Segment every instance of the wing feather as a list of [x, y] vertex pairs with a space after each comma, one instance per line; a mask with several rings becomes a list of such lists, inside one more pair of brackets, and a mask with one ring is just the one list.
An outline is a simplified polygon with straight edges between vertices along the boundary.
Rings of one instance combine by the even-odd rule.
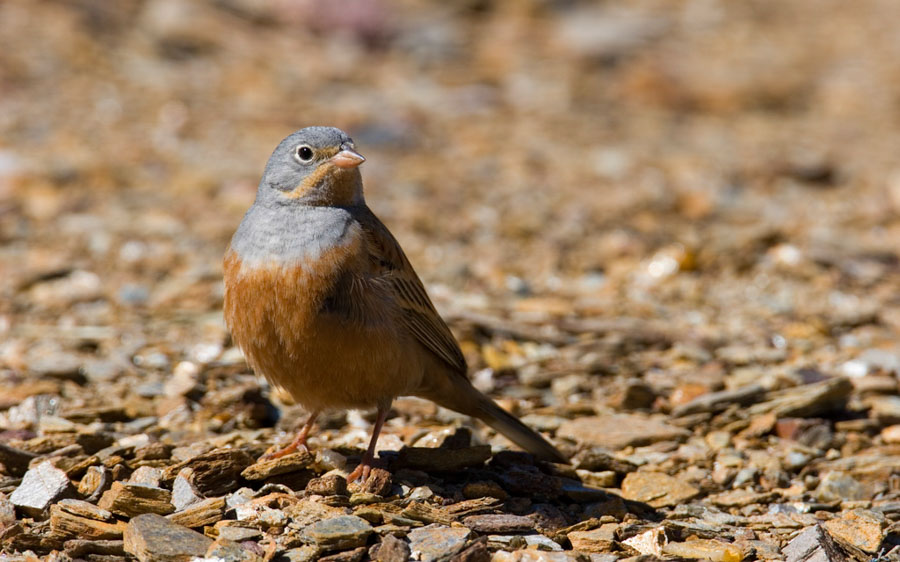
[[465, 359], [456, 340], [448, 327], [436, 310], [427, 293], [424, 286], [396, 240], [383, 223], [366, 208], [357, 218], [363, 228], [368, 244], [372, 280], [376, 280], [391, 292], [402, 312], [401, 319], [407, 328], [421, 344], [456, 371], [465, 376], [467, 369]]

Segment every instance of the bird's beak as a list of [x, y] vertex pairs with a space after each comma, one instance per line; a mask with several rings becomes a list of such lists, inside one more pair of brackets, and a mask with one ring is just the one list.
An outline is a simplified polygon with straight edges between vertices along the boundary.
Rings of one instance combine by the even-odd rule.
[[351, 169], [357, 167], [365, 161], [364, 157], [351, 148], [343, 147], [342, 150], [332, 157], [330, 161], [336, 166], [343, 169]]

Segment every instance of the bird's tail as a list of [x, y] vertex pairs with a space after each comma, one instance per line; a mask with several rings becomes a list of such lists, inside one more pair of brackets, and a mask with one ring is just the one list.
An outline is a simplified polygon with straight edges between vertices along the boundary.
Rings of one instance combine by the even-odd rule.
[[477, 405], [478, 412], [474, 416], [493, 428], [524, 449], [542, 460], [558, 463], [567, 463], [568, 461], [557, 449], [538, 433], [527, 426], [516, 417], [503, 409], [488, 397], [480, 394], [481, 399]]
[[465, 377], [445, 377], [444, 383], [449, 382], [452, 388], [435, 393], [430, 392], [423, 396], [443, 406], [476, 418], [501, 433], [513, 442], [539, 459], [557, 463], [567, 463], [568, 461], [557, 449], [538, 433], [527, 426], [516, 417], [503, 409], [487, 396], [479, 392]]

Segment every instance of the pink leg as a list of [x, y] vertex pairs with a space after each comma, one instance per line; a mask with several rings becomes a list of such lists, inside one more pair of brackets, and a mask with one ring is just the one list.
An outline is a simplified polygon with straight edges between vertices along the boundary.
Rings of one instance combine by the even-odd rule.
[[314, 423], [319, 414], [319, 411], [313, 411], [310, 415], [293, 441], [289, 445], [284, 448], [268, 454], [264, 455], [261, 460], [267, 460], [276, 459], [287, 455], [297, 451], [301, 447], [308, 450], [306, 443], [307, 438]]
[[377, 416], [372, 435], [368, 448], [360, 463], [347, 478], [347, 482], [353, 482], [361, 477], [361, 482], [365, 482], [369, 476], [374, 458], [376, 443], [382, 428], [391, 407], [378, 407]]

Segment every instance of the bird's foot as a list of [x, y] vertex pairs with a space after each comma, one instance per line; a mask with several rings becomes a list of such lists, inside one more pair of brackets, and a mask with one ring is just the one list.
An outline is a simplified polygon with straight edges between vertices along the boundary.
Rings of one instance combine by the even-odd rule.
[[309, 452], [308, 446], [306, 445], [305, 440], [301, 441], [295, 441], [283, 448], [264, 455], [260, 459], [261, 461], [274, 460], [296, 452], [302, 448], [304, 451]]
[[369, 476], [372, 469], [372, 464], [371, 459], [367, 460], [365, 459], [347, 476], [347, 482], [350, 483], [355, 482], [358, 478], [360, 483], [365, 483]]

